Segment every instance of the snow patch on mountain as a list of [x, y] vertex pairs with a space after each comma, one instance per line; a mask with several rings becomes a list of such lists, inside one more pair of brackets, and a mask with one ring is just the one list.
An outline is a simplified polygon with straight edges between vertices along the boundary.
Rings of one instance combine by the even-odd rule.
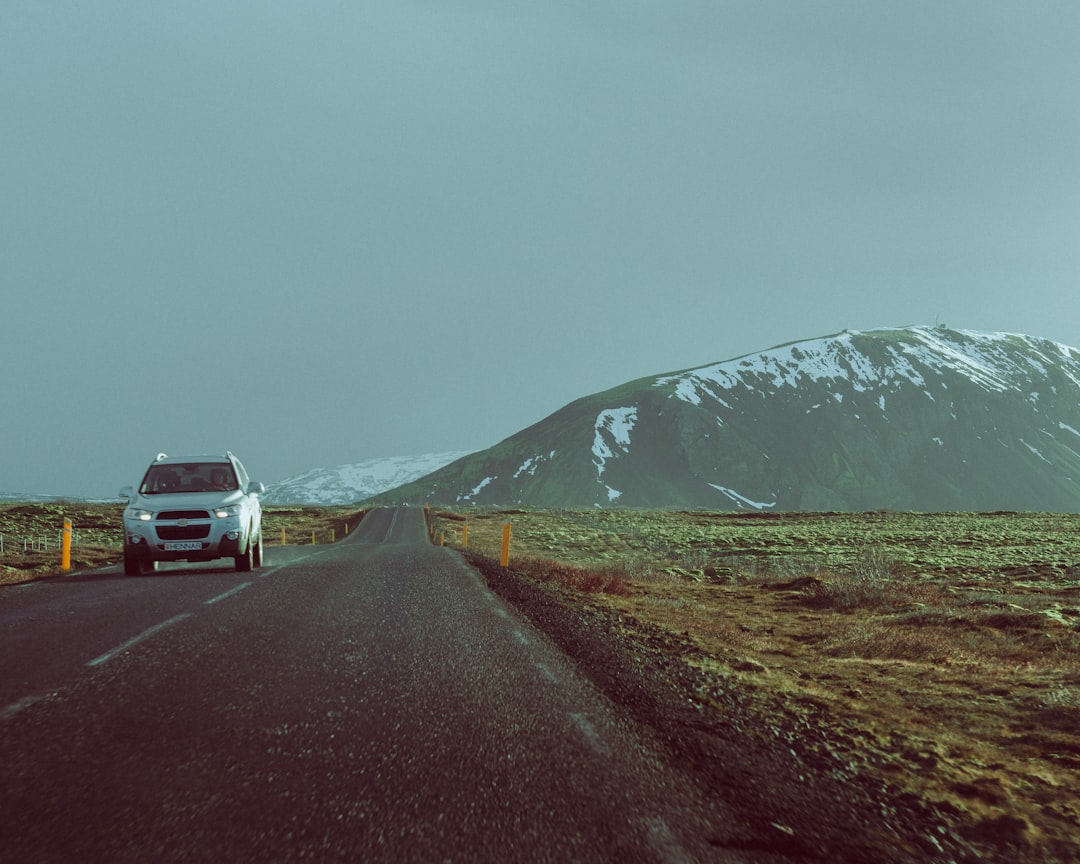
[[458, 496], [457, 501], [459, 503], [470, 500], [476, 497], [484, 488], [497, 479], [497, 476], [488, 476], [478, 484], [469, 492]]
[[[925, 326], [904, 329], [907, 338], [885, 346], [884, 356], [875, 359], [862, 352], [855, 341], [867, 333], [882, 333], [886, 330], [846, 331], [837, 335], [780, 346], [762, 352], [655, 379], [654, 386], [672, 386], [674, 397], [698, 406], [705, 395], [725, 405], [720, 394], [739, 386], [750, 390], [775, 391], [784, 388], [798, 389], [812, 383], [845, 382], [855, 392], [893, 388], [908, 382], [922, 389], [933, 400], [924, 373], [956, 372], [989, 392], [1002, 392], [1019, 389], [1029, 380], [1031, 370], [1045, 376], [1047, 366], [1062, 368], [1062, 359], [1076, 361], [1073, 350], [1062, 344], [1011, 333], [984, 333], [970, 330], [950, 331]], [[1066, 375], [1079, 386], [1078, 378], [1066, 369]]]
[[748, 507], [757, 510], [771, 509], [776, 507], [776, 501], [766, 502], [758, 502], [750, 499], [729, 488], [713, 483], [706, 484], [727, 496], [737, 503], [741, 507]]
[[523, 474], [527, 474], [534, 477], [539, 461], [538, 457], [529, 457], [515, 472], [512, 478], [517, 479]]
[[624, 453], [628, 452], [630, 443], [630, 434], [637, 420], [637, 407], [630, 407], [604, 410], [597, 416], [594, 426], [594, 440], [592, 451], [599, 478], [603, 475], [607, 461], [616, 457], [616, 449]]
[[315, 469], [280, 481], [269, 486], [262, 499], [265, 504], [303, 504], [329, 506], [354, 503], [422, 477], [476, 451], [454, 451], [423, 455], [376, 458], [357, 463]]

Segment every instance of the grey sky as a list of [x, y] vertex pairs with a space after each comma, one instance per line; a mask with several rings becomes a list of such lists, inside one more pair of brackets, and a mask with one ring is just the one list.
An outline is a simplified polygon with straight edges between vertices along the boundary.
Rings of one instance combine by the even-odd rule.
[[0, 358], [5, 392], [0, 411], [0, 491], [105, 496], [135, 480], [153, 454], [235, 450], [254, 476], [268, 483], [307, 469], [370, 458], [489, 446], [580, 396], [632, 380], [841, 330], [921, 323], [1022, 332], [1080, 346], [1080, 110], [1080, 6], [1074, 2], [816, 2], [622, 0], [607, 2], [184, 2], [6, 3], [0, 11]]

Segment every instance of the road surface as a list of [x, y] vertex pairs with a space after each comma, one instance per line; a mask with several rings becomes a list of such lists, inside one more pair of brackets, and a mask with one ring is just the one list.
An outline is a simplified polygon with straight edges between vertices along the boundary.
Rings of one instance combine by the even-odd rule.
[[347, 540], [328, 547], [267, 547], [264, 568], [244, 575], [218, 566], [175, 564], [146, 577], [125, 577], [114, 567], [0, 589], [0, 860], [16, 862], [316, 861], [471, 862], [658, 862], [783, 860], [766, 854], [751, 858], [721, 847], [733, 817], [659, 757], [649, 730], [637, 727], [587, 681], [549, 641], [502, 602], [455, 552], [429, 544], [422, 509], [403, 508], [372, 511]]

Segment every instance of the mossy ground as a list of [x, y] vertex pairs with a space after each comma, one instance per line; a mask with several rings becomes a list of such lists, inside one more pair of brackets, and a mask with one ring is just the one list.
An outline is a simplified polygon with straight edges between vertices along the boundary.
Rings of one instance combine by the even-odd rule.
[[793, 728], [814, 728], [831, 752], [860, 773], [876, 776], [894, 793], [949, 815], [953, 830], [974, 842], [1031, 861], [1075, 860], [1080, 842], [1080, 516], [1055, 514], [959, 514], [847, 513], [753, 514], [640, 511], [535, 511], [519, 510], [433, 511], [436, 540], [459, 547], [467, 524], [470, 552], [498, 559], [503, 523], [511, 521], [511, 569], [546, 584], [564, 600], [614, 615], [626, 633], [663, 634], [663, 650], [689, 665], [720, 677], [756, 704], [762, 717], [787, 717]]

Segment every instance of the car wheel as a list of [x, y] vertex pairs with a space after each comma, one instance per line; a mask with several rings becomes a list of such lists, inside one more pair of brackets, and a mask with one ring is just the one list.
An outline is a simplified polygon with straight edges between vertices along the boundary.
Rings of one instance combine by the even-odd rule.
[[254, 559], [254, 553], [252, 544], [249, 540], [245, 554], [234, 557], [235, 566], [235, 570], [239, 572], [249, 572], [253, 569]]
[[252, 563], [254, 568], [259, 568], [262, 566], [263, 548], [261, 533], [252, 550]]
[[157, 569], [157, 562], [152, 561], [143, 556], [125, 551], [124, 556], [124, 573], [128, 576], [140, 576], [145, 575]]

